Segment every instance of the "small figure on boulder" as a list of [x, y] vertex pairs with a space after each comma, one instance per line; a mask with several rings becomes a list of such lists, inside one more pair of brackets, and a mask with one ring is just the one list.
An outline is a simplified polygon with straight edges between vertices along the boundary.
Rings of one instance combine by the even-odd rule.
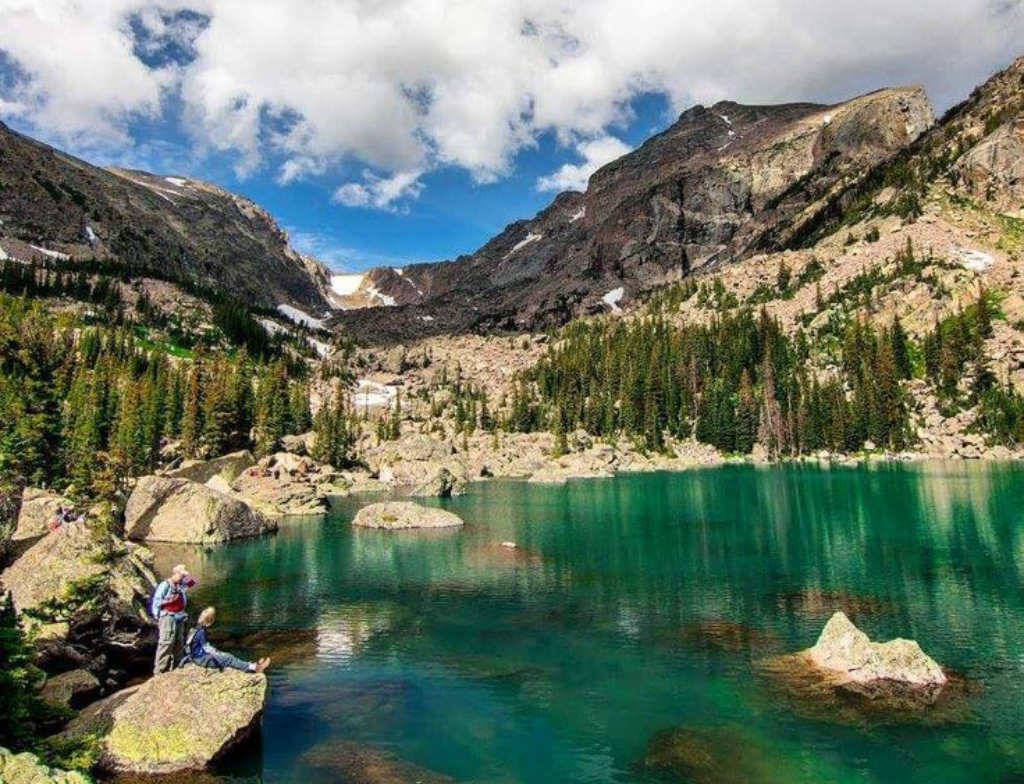
[[192, 663], [200, 666], [221, 669], [229, 668], [251, 673], [263, 673], [270, 664], [270, 658], [263, 658], [255, 663], [245, 661], [231, 654], [220, 651], [208, 642], [207, 630], [216, 621], [216, 611], [214, 607], [206, 607], [198, 617], [196, 629], [188, 636], [186, 663]]
[[48, 524], [48, 530], [51, 532], [55, 531], [65, 525], [74, 522], [84, 522], [86, 515], [83, 513], [76, 517], [73, 507], [62, 505], [54, 517]]
[[172, 570], [171, 576], [160, 583], [155, 590], [151, 600], [150, 611], [158, 626], [158, 639], [154, 670], [154, 675], [173, 670], [184, 659], [185, 624], [187, 617], [187, 590], [196, 584], [184, 564], [178, 564]]

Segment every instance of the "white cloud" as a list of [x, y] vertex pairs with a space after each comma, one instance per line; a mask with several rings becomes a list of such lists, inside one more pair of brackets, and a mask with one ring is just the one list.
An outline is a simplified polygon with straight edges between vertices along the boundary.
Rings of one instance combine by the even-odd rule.
[[553, 191], [557, 192], [569, 190], [585, 191], [590, 177], [593, 173], [606, 164], [630, 152], [632, 148], [620, 140], [612, 136], [606, 136], [581, 143], [577, 146], [577, 153], [583, 158], [583, 162], [578, 164], [566, 164], [550, 175], [541, 177], [537, 181], [536, 186], [539, 191]]
[[331, 200], [349, 207], [370, 207], [383, 210], [395, 210], [397, 202], [417, 198], [425, 187], [419, 181], [423, 171], [398, 172], [389, 177], [381, 177], [368, 171], [363, 173], [363, 181], [343, 184], [335, 192]]
[[[198, 155], [209, 149], [233, 154], [242, 175], [274, 162], [281, 183], [365, 165], [383, 176], [340, 186], [337, 200], [391, 209], [398, 200], [416, 195], [416, 179], [408, 175], [448, 165], [468, 171], [480, 183], [507, 176], [515, 155], [549, 132], [569, 149], [580, 139], [602, 139], [629, 116], [629, 100], [646, 91], [665, 93], [675, 109], [725, 98], [762, 103], [793, 100], [837, 100], [892, 83], [925, 82], [941, 108], [966, 95], [974, 84], [1018, 55], [1024, 35], [1023, 4], [1006, 0], [863, 0], [856, 4], [826, 0], [720, 0], [713, 5], [697, 0], [302, 0], [0, 0], [0, 50], [18, 69], [13, 79], [0, 74], [0, 111], [19, 115], [51, 137], [102, 140], [115, 147], [129, 140], [132, 121], [178, 111]], [[186, 49], [189, 57], [155, 65], [151, 56], [163, 43]], [[580, 181], [590, 158], [580, 149], [585, 162], [551, 175]], [[172, 15], [186, 8], [196, 13], [179, 18]]]

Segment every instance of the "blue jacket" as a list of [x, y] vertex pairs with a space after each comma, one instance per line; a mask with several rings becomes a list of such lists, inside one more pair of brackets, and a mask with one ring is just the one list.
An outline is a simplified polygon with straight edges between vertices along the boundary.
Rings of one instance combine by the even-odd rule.
[[186, 659], [202, 666], [221, 666], [216, 656], [220, 652], [208, 642], [206, 626], [198, 626], [189, 636], [187, 642]]
[[183, 609], [179, 612], [173, 614], [177, 621], [187, 618], [187, 613], [184, 608], [187, 604], [187, 589], [182, 585], [175, 586], [167, 579], [159, 583], [152, 596], [150, 610], [153, 617], [158, 620], [162, 617], [171, 613], [163, 609], [163, 605], [177, 594], [181, 596], [183, 603]]

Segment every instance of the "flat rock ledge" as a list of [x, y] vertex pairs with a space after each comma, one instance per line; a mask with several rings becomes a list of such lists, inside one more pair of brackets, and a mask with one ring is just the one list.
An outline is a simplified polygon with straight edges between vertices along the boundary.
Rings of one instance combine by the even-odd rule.
[[836, 612], [828, 622], [814, 647], [804, 653], [810, 663], [837, 679], [838, 684], [870, 684], [882, 681], [888, 681], [923, 687], [944, 686], [948, 680], [941, 667], [921, 649], [916, 640], [896, 639], [883, 643], [873, 642], [841, 612]]
[[352, 522], [352, 526], [390, 530], [454, 528], [464, 525], [464, 521], [453, 513], [438, 509], [425, 507], [411, 502], [386, 502], [369, 505], [360, 509]]
[[44, 765], [33, 755], [29, 753], [14, 754], [6, 749], [0, 747], [0, 782], [7, 784], [90, 784], [90, 779], [81, 773], [52, 769]]
[[64, 735], [67, 739], [93, 735], [99, 738], [100, 748], [98, 767], [104, 774], [156, 776], [170, 775], [206, 769], [258, 734], [267, 694], [267, 681], [264, 675], [228, 670], [222, 672], [190, 666], [154, 677], [140, 686], [121, 691], [87, 708], [69, 726]]

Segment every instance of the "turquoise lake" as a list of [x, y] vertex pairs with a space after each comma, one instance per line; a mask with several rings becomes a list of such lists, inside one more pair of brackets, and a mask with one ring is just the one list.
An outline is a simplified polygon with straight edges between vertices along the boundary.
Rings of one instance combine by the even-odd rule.
[[[326, 520], [286, 520], [275, 537], [206, 551], [160, 549], [158, 566], [182, 557], [201, 580], [190, 609], [213, 603], [220, 613], [210, 639], [227, 651], [274, 657], [262, 746], [225, 770], [225, 781], [345, 782], [345, 768], [330, 765], [337, 749], [360, 744], [455, 781], [482, 784], [546, 784], [595, 782], [734, 781], [743, 776], [725, 764], [707, 775], [682, 778], [641, 765], [652, 736], [675, 727], [694, 732], [720, 758], [756, 755], [760, 780], [774, 782], [1024, 782], [1024, 465], [923, 464], [845, 468], [737, 466], [675, 474], [636, 475], [550, 487], [510, 481], [473, 485], [466, 497], [432, 502], [464, 517], [463, 531], [387, 533], [352, 529], [348, 523], [358, 506], [376, 499], [348, 499]], [[928, 710], [900, 722], [876, 713], [834, 711], [783, 697], [760, 665], [765, 658], [810, 647], [834, 610], [844, 610], [874, 639], [910, 637], [966, 684], [955, 711]]]

